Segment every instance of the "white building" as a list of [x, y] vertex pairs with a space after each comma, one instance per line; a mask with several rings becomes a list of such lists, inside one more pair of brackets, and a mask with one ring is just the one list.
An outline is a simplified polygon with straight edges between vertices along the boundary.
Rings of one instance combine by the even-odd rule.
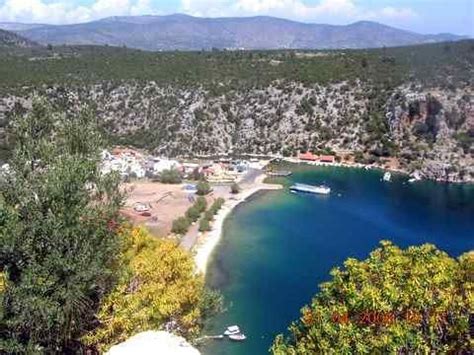
[[169, 160], [164, 158], [162, 159], [155, 158], [153, 161], [152, 167], [153, 173], [157, 174], [165, 170], [178, 169], [182, 168], [179, 162], [175, 160]]

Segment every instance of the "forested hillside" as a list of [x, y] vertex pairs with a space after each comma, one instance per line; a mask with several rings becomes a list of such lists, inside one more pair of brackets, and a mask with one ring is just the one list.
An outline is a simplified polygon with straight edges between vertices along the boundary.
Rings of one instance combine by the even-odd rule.
[[335, 150], [352, 152], [361, 161], [370, 162], [389, 157], [398, 157], [403, 169], [411, 172], [419, 169], [426, 177], [452, 181], [465, 181], [474, 179], [472, 152], [474, 136], [473, 82], [474, 78], [474, 41], [364, 50], [325, 51], [183, 52], [154, 53], [110, 47], [51, 47], [33, 55], [0, 57], [1, 94], [0, 105], [0, 119], [5, 127], [12, 111], [27, 109], [33, 92], [46, 96], [57, 105], [76, 112], [85, 102], [94, 105], [102, 125], [113, 141], [148, 148], [158, 153], [176, 156], [187, 154], [252, 153], [294, 155], [300, 150], [327, 151]]
[[32, 47], [39, 46], [38, 44], [19, 35], [12, 32], [7, 31], [3, 30], [0, 29], [0, 51], [3, 51], [7, 49], [5, 48], [18, 47], [22, 47], [20, 48], [28, 47]]

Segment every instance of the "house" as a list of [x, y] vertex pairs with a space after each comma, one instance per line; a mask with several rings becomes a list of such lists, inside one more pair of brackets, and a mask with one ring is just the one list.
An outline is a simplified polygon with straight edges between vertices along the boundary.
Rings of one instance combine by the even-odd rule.
[[156, 174], [157, 174], [165, 170], [178, 169], [182, 168], [178, 161], [174, 160], [163, 159], [159, 159], [155, 158], [152, 167], [152, 171]]
[[300, 160], [309, 161], [317, 161], [318, 157], [318, 156], [311, 153], [312, 152], [307, 152], [305, 153], [300, 153], [299, 152], [298, 157]]
[[335, 161], [335, 156], [331, 155], [324, 155], [320, 156], [320, 162], [329, 163], [334, 163]]

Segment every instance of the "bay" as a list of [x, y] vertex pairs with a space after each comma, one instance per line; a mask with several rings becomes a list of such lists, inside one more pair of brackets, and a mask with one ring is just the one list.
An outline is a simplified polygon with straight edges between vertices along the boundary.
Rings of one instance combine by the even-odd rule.
[[290, 193], [287, 188], [281, 191], [259, 193], [243, 204], [239, 205], [225, 221], [223, 237], [213, 254], [208, 270], [206, 281], [208, 285], [221, 291], [225, 298], [227, 310], [210, 321], [205, 328], [205, 334], [221, 334], [227, 325], [238, 324], [248, 337], [245, 342], [235, 343], [225, 340], [209, 342], [200, 349], [204, 355], [220, 355], [267, 354], [275, 335], [286, 332], [288, 325], [299, 317], [300, 308], [311, 301], [312, 296], [318, 291], [318, 284], [328, 280], [331, 268], [340, 265], [349, 257], [366, 258], [369, 252], [378, 246], [380, 240], [387, 239], [402, 247], [431, 243], [455, 257], [474, 248], [474, 186], [436, 183], [430, 181], [408, 184], [406, 176], [394, 176], [391, 183], [381, 181], [382, 175], [381, 171], [327, 167], [294, 166], [294, 173], [290, 178], [279, 180], [287, 186], [295, 182], [314, 184], [327, 183], [332, 189], [331, 195], [327, 196]]

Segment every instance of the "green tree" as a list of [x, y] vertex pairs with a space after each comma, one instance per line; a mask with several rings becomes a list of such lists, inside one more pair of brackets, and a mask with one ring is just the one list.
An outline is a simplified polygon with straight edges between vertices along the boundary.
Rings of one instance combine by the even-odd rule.
[[181, 175], [179, 171], [175, 169], [171, 169], [167, 170], [163, 170], [159, 175], [159, 180], [161, 183], [170, 184], [178, 184], [182, 182], [182, 180]]
[[190, 221], [188, 218], [184, 217], [179, 217], [172, 222], [172, 228], [171, 232], [177, 234], [185, 234], [187, 231], [190, 225]]
[[197, 185], [197, 194], [201, 196], [207, 195], [208, 194], [212, 191], [211, 187], [208, 182], [204, 181], [200, 181]]
[[209, 211], [211, 211], [213, 215], [216, 215], [217, 213], [225, 202], [226, 201], [222, 198], [217, 198], [213, 203], [210, 208]]
[[77, 339], [93, 325], [95, 311], [101, 299], [113, 285], [115, 279], [113, 267], [119, 244], [116, 235], [117, 214], [124, 198], [118, 189], [119, 179], [115, 174], [102, 175], [99, 168], [102, 141], [91, 113], [86, 111], [79, 115], [72, 116], [56, 112], [45, 102], [38, 99], [33, 102], [31, 113], [13, 118], [11, 133], [16, 144], [10, 163], [11, 171], [0, 180], [0, 271], [4, 273], [7, 286], [3, 292], [0, 316], [0, 349], [7, 352], [33, 352], [52, 353], [63, 352], [81, 347]]
[[207, 207], [207, 202], [205, 197], [201, 196], [199, 196], [196, 200], [195, 204], [194, 204], [195, 206], [198, 210], [201, 213], [205, 211]]
[[238, 194], [240, 191], [240, 187], [237, 183], [233, 183], [230, 188], [231, 189], [231, 193], [234, 194]]
[[210, 223], [209, 219], [205, 218], [207, 217], [205, 216], [201, 218], [199, 222], [199, 231], [204, 232], [209, 231], [211, 230]]
[[345, 354], [360, 353], [366, 354], [379, 353], [466, 353], [473, 347], [469, 334], [469, 317], [473, 311], [474, 283], [474, 252], [467, 253], [455, 260], [432, 245], [427, 244], [403, 250], [384, 240], [379, 248], [373, 251], [367, 260], [361, 261], [351, 258], [345, 261], [343, 269], [337, 267], [331, 271], [332, 280], [321, 285], [321, 291], [315, 297], [310, 305], [303, 308], [301, 312], [301, 318], [290, 326], [291, 337], [277, 336], [271, 349], [274, 354], [326, 354], [341, 353]]
[[201, 213], [198, 208], [194, 205], [193, 204], [186, 212], [186, 216], [189, 220], [193, 222], [197, 221], [200, 216]]

